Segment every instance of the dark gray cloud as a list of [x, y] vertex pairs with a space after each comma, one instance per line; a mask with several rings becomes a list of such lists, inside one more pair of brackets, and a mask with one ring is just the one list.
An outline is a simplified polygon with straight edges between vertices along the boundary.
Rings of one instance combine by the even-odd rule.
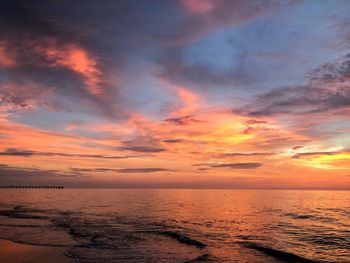
[[[215, 164], [201, 163], [197, 164], [193, 164], [193, 166], [208, 166], [206, 167], [202, 167], [206, 169], [215, 168], [220, 168], [239, 169], [255, 169], [260, 167], [264, 164], [261, 163], [253, 162], [246, 162], [242, 163], [229, 163]], [[200, 168], [198, 168], [202, 170], [204, 169]]]
[[257, 96], [255, 100], [247, 106], [240, 109], [233, 109], [236, 112], [252, 116], [267, 116], [275, 114], [294, 114], [319, 113], [337, 109], [345, 108], [350, 106], [350, 55], [348, 55], [340, 62], [327, 64], [309, 73], [309, 82], [305, 85], [295, 86], [280, 88]]
[[78, 173], [83, 172], [106, 172], [115, 171], [113, 172], [119, 171], [119, 169], [109, 168], [71, 168], [71, 170], [75, 172], [80, 172]]
[[340, 87], [336, 90], [328, 90], [324, 88], [316, 87], [301, 86], [297, 87], [290, 87], [272, 91], [268, 93], [258, 96], [258, 104], [263, 105], [258, 108], [247, 111], [250, 116], [265, 116], [283, 113], [294, 113], [298, 114], [309, 113], [318, 113], [349, 106], [350, 104], [350, 90], [348, 86]]
[[15, 156], [26, 157], [30, 157], [36, 154], [35, 153], [35, 152], [28, 150], [22, 150], [13, 148], [9, 148], [2, 152], [0, 152], [1, 157], [2, 156]]
[[299, 145], [298, 145], [296, 146], [295, 146], [291, 149], [296, 150], [306, 147], [305, 146]]
[[4, 164], [0, 164], [0, 185], [34, 185], [61, 184], [65, 185], [67, 183], [77, 180], [83, 180], [91, 177], [74, 171], [69, 171], [49, 170], [41, 169], [34, 167], [18, 167]]
[[117, 148], [118, 150], [127, 151], [139, 152], [146, 153], [157, 153], [165, 151], [165, 149], [156, 147], [140, 146], [127, 146], [123, 147], [119, 147]]
[[260, 167], [261, 165], [262, 167], [262, 163], [227, 163], [223, 164], [216, 164], [210, 165], [210, 167], [215, 168], [222, 168], [239, 169], [255, 169]]
[[145, 173], [162, 172], [173, 172], [174, 170], [167, 169], [163, 168], [127, 168], [123, 169], [120, 169], [119, 172], [124, 173]]
[[192, 123], [204, 122], [203, 121], [198, 120], [193, 117], [194, 116], [189, 115], [185, 116], [181, 116], [168, 118], [163, 121], [168, 122], [178, 125], [188, 125]]
[[73, 168], [70, 170], [77, 172], [109, 172], [128, 173], [145, 173], [164, 172], [173, 172], [174, 170], [163, 168], [157, 168], [151, 167], [153, 168]]
[[184, 141], [185, 140], [179, 139], [167, 139], [163, 140], [163, 142], [168, 143], [180, 143]]
[[28, 150], [12, 148], [9, 148], [4, 151], [0, 152], [0, 156], [12, 156], [21, 157], [42, 156], [60, 156], [65, 157], [86, 158], [107, 159], [121, 159], [137, 157], [135, 156], [114, 156], [95, 154], [76, 154], [70, 153], [50, 152], [44, 152]]
[[206, 171], [210, 169], [211, 168], [206, 168], [202, 167], [204, 168], [197, 168], [198, 171]]
[[150, 130], [144, 129], [141, 128], [140, 130], [136, 131], [136, 135], [135, 133], [129, 140], [122, 141], [122, 146], [115, 147], [115, 150], [120, 151], [125, 151], [141, 153], [149, 154], [149, 156], [153, 153], [158, 153], [166, 151], [166, 149], [162, 147], [160, 139]]

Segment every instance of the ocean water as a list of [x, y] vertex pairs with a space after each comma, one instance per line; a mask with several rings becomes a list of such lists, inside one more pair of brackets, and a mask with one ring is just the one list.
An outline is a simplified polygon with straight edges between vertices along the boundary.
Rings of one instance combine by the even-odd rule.
[[77, 262], [240, 262], [350, 262], [350, 191], [303, 191], [269, 190], [168, 190], [94, 189], [34, 190], [11, 190], [1, 189], [0, 194], [0, 238], [28, 244], [65, 247], [68, 255], [75, 258]]

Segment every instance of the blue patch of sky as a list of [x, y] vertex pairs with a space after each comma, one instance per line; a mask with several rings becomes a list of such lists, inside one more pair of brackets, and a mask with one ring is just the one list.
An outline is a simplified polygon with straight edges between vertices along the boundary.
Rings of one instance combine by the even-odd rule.
[[345, 54], [346, 50], [335, 50], [331, 48], [334, 39], [341, 37], [340, 32], [334, 29], [334, 15], [340, 19], [346, 19], [341, 3], [334, 1], [325, 2], [321, 5], [316, 1], [306, 1], [263, 17], [251, 23], [209, 35], [208, 37], [186, 48], [183, 54], [183, 61], [188, 65], [201, 65], [209, 67], [215, 72], [229, 73], [236, 70], [243, 70], [250, 74], [253, 81], [249, 84], [249, 88], [244, 82], [241, 86], [245, 91], [262, 92], [275, 88], [304, 84], [307, 79], [308, 72], [321, 66], [325, 63], [333, 62], [339, 59]]
[[141, 112], [151, 118], [162, 118], [166, 116], [169, 110], [168, 106], [178, 99], [173, 96], [177, 93], [168, 85], [161, 82], [156, 76], [157, 69], [155, 64], [142, 58], [134, 57], [130, 57], [125, 71], [122, 72], [123, 77], [127, 80], [120, 88], [119, 94], [127, 104], [126, 107], [133, 112]]
[[92, 116], [91, 114], [66, 112], [62, 111], [50, 111], [46, 109], [38, 109], [34, 111], [19, 112], [10, 114], [10, 120], [15, 122], [24, 124], [33, 127], [54, 132], [66, 132], [65, 128], [70, 124], [78, 121], [82, 123], [93, 123], [95, 124], [104, 122], [100, 118]]

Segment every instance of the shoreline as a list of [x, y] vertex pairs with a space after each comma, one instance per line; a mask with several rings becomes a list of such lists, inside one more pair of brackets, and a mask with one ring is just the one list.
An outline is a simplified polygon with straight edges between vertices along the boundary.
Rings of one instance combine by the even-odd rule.
[[23, 263], [21, 262], [34, 263], [44, 263], [48, 262], [63, 263], [76, 263], [75, 259], [69, 257], [66, 253], [66, 248], [58, 247], [52, 247], [32, 245], [24, 244], [5, 239], [0, 239], [0, 262]]

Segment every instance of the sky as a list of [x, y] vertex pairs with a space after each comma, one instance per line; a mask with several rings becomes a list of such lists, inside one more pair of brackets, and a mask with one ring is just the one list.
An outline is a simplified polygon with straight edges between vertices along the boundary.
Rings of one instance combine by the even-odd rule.
[[165, 188], [207, 188], [350, 189], [350, 0], [323, 1], [187, 0], [132, 0], [128, 1], [64, 0], [3, 0], [0, 4], [0, 185], [60, 184], [68, 187]]

